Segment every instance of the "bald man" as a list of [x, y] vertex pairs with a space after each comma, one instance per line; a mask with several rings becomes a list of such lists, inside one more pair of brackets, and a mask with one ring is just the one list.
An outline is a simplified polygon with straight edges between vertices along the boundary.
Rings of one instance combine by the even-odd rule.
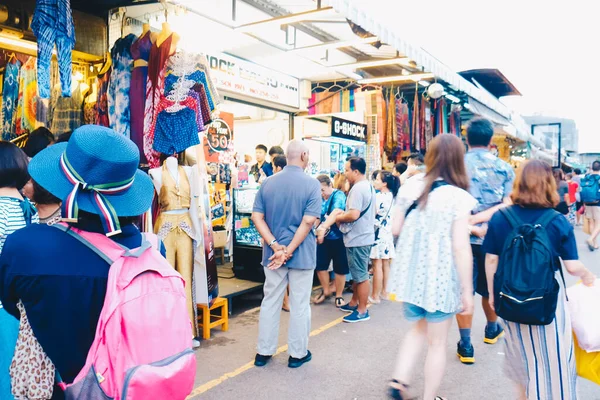
[[293, 141], [288, 144], [287, 153], [287, 166], [280, 172], [266, 179], [262, 185], [256, 197], [252, 216], [252, 220], [263, 239], [263, 265], [265, 274], [264, 297], [261, 306], [259, 322], [258, 352], [255, 359], [255, 365], [261, 367], [266, 365], [277, 350], [281, 307], [285, 291], [289, 283], [290, 313], [288, 336], [289, 368], [297, 368], [311, 360], [312, 356], [308, 348], [311, 321], [310, 298], [312, 288], [313, 272], [316, 266], [316, 238], [312, 229], [321, 213], [322, 202], [319, 182], [304, 172], [309, 162], [309, 150], [302, 141]]

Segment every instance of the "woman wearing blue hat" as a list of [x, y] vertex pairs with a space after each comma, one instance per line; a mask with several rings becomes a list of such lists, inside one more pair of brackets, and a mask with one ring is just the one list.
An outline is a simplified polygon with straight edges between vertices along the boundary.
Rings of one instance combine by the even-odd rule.
[[[0, 299], [9, 313], [18, 316], [17, 302], [22, 302], [37, 339], [65, 382], [72, 382], [84, 365], [88, 351], [94, 338], [96, 326], [105, 297], [109, 266], [102, 258], [69, 234], [50, 226], [36, 224], [24, 228], [7, 238], [0, 259]], [[107, 128], [87, 124], [76, 130], [68, 143], [56, 144], [44, 150], [31, 160], [29, 167], [31, 178], [53, 195], [62, 200], [62, 216], [73, 226], [85, 231], [103, 233], [119, 244], [129, 248], [138, 248], [142, 242], [142, 235], [133, 222], [150, 208], [153, 196], [153, 186], [149, 177], [139, 169], [139, 151], [131, 141]], [[54, 390], [53, 400], [63, 398], [62, 390]], [[36, 251], [31, 251], [31, 243], [36, 243]]]

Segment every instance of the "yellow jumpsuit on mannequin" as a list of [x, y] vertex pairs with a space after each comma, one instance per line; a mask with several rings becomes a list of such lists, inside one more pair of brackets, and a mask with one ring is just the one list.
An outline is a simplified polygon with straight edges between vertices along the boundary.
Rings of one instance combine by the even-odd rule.
[[160, 213], [155, 225], [155, 233], [162, 239], [166, 249], [167, 260], [182, 276], [185, 281], [188, 310], [192, 324], [194, 337], [197, 337], [197, 323], [195, 319], [194, 304], [192, 294], [193, 254], [193, 232], [192, 223], [189, 212], [178, 214], [165, 213], [165, 211], [185, 210], [191, 207], [191, 187], [186, 172], [182, 166], [178, 166], [179, 186], [167, 169], [165, 162], [162, 168], [162, 184], [159, 195]]

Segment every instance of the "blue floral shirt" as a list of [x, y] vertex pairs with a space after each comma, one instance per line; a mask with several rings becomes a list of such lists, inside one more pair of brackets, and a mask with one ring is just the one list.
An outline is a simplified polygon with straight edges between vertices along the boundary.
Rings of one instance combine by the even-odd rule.
[[[325, 220], [327, 215], [329, 215], [332, 211], [336, 209], [345, 210], [346, 206], [346, 195], [342, 191], [335, 189], [327, 200], [323, 201], [321, 215], [321, 221]], [[330, 232], [326, 238], [328, 240], [336, 240], [342, 238], [343, 236], [339, 229], [337, 225], [331, 227]]]
[[[511, 194], [515, 176], [514, 169], [507, 163], [492, 154], [486, 149], [472, 149], [465, 156], [466, 167], [470, 178], [470, 185], [469, 192], [479, 203], [473, 211], [474, 214], [487, 210], [503, 202], [503, 199], [507, 197]], [[475, 236], [471, 236], [471, 244], [482, 244], [484, 240]]]

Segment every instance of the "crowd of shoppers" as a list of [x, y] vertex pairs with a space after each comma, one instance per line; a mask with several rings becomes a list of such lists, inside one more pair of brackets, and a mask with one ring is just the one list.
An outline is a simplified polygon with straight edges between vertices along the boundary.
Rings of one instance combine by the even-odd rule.
[[[310, 361], [311, 296], [315, 272], [322, 289], [311, 301], [320, 305], [332, 297], [346, 324], [370, 321], [369, 306], [391, 299], [401, 302], [402, 313], [411, 324], [402, 341], [388, 391], [390, 399], [412, 399], [411, 384], [425, 346], [423, 399], [438, 399], [446, 368], [448, 339], [454, 318], [459, 326], [458, 357], [463, 364], [475, 363], [475, 347], [471, 340], [475, 293], [480, 295], [487, 322], [483, 342], [493, 345], [505, 336], [506, 374], [515, 383], [518, 399], [577, 399], [572, 334], [560, 268], [591, 286], [596, 278], [579, 260], [574, 233], [575, 215], [584, 209], [592, 230], [587, 245], [594, 252], [600, 232], [600, 200], [589, 199], [589, 184], [595, 184], [600, 197], [600, 162], [593, 162], [592, 171], [582, 179], [577, 172], [567, 175], [541, 161], [526, 161], [515, 176], [513, 168], [489, 152], [494, 127], [490, 121], [477, 117], [466, 126], [467, 152], [461, 139], [453, 135], [439, 135], [431, 141], [427, 154], [414, 153], [390, 171], [374, 171], [369, 182], [365, 159], [349, 157], [343, 173], [312, 178], [305, 172], [311, 158], [304, 141], [290, 141], [285, 151], [278, 145], [270, 149], [258, 144], [252, 173], [260, 184], [251, 219], [263, 239], [264, 295], [260, 310], [256, 366], [265, 366], [277, 352], [281, 309], [290, 312], [288, 335], [288, 366], [295, 369]], [[129, 250], [141, 247], [145, 239], [134, 222], [150, 208], [154, 191], [150, 178], [138, 169], [139, 153], [131, 141], [107, 128], [85, 125], [57, 141], [43, 129], [33, 132], [25, 152], [12, 144], [0, 141], [0, 372], [0, 388], [0, 399], [32, 398], [28, 364], [15, 349], [18, 331], [35, 332], [28, 342], [45, 363], [39, 373], [51, 388], [58, 381], [72, 382], [85, 364], [107, 292], [109, 266], [104, 258], [64, 230], [109, 234], [111, 241]], [[546, 269], [552, 273], [556, 299], [550, 323], [538, 324], [515, 318], [502, 307], [508, 296], [500, 291], [498, 280], [510, 267], [512, 234], [528, 231], [530, 236], [543, 228], [551, 256]], [[71, 212], [74, 200], [77, 213], [65, 226], [62, 217]], [[48, 399], [63, 399], [65, 394], [56, 386]], [[116, 182], [128, 182], [116, 192], [105, 191]], [[347, 302], [343, 294], [350, 278], [352, 296]], [[536, 287], [519, 287], [525, 293], [535, 291]], [[36, 252], [28, 251], [35, 241]], [[15, 385], [15, 377], [24, 377]]]

